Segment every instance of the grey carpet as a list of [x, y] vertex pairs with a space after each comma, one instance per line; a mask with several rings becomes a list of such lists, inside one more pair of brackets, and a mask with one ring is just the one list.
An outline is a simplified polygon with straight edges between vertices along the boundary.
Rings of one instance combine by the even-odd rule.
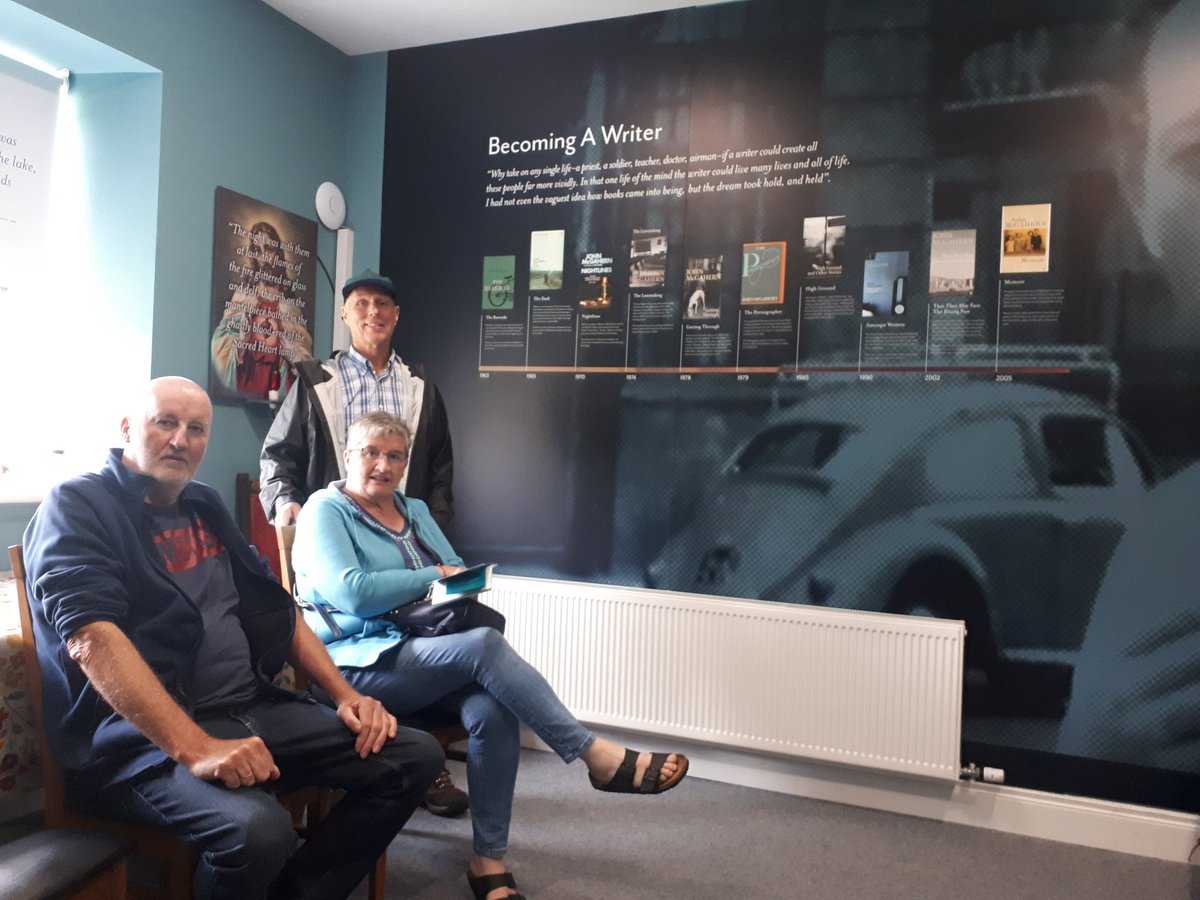
[[[689, 778], [668, 794], [656, 797], [610, 795], [591, 790], [581, 763], [566, 767], [552, 754], [525, 750], [520, 764], [508, 860], [520, 890], [531, 900], [650, 900], [751, 898], [901, 900], [1200, 900], [1200, 867], [1155, 860]], [[470, 900], [464, 874], [471, 845], [470, 818], [442, 819], [420, 809], [389, 850], [387, 897], [408, 900]], [[466, 784], [463, 766], [450, 763], [457, 782]]]

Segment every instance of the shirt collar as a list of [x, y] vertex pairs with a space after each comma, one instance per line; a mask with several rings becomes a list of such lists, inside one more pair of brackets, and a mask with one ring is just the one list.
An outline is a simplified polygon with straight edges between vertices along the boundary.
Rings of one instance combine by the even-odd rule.
[[[372, 364], [360, 353], [352, 346], [345, 351], [348, 360], [351, 361], [359, 368], [374, 375], [374, 370]], [[393, 349], [388, 357], [388, 370], [394, 368], [399, 361], [399, 358]]]

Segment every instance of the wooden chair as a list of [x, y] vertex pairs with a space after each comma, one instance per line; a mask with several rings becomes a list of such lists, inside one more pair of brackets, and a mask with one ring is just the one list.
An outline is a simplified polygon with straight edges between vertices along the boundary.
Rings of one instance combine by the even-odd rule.
[[22, 633], [22, 647], [33, 707], [38, 718], [36, 733], [42, 773], [44, 796], [44, 822], [50, 828], [84, 828], [113, 835], [132, 845], [134, 855], [153, 861], [159, 866], [160, 879], [152, 890], [143, 893], [136, 884], [130, 884], [130, 895], [134, 897], [184, 899], [192, 896], [192, 882], [197, 853], [191, 845], [163, 831], [148, 827], [131, 825], [67, 810], [65, 803], [65, 786], [62, 774], [50, 751], [43, 719], [41, 668], [36, 649], [36, 640], [26, 588], [26, 575], [22, 545], [12, 545], [8, 549], [16, 586]]
[[[37, 738], [44, 787], [44, 820], [47, 827], [91, 829], [118, 837], [133, 847], [133, 854], [155, 862], [159, 869], [159, 881], [150, 890], [141, 890], [139, 885], [129, 884], [129, 896], [155, 900], [189, 900], [192, 896], [192, 883], [198, 854], [192, 845], [164, 831], [146, 826], [132, 825], [70, 811], [65, 806], [65, 783], [61, 772], [50, 751], [43, 718], [41, 668], [36, 649], [36, 640], [26, 586], [26, 573], [22, 545], [11, 545], [8, 549], [16, 586], [22, 633], [22, 646], [32, 703], [37, 719]], [[281, 796], [279, 801], [291, 814], [299, 835], [306, 838], [317, 828], [332, 806], [335, 792], [316, 787], [303, 789]], [[382, 854], [368, 875], [368, 900], [383, 900], [386, 869], [386, 854]]]

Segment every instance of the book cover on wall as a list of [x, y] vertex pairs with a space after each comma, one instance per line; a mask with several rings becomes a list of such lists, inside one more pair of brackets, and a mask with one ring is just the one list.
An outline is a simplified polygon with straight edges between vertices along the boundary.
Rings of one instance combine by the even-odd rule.
[[255, 402], [277, 402], [295, 378], [294, 363], [312, 358], [311, 313], [317, 245], [317, 222], [222, 187], [215, 188], [209, 390], [214, 399], [234, 399]]
[[684, 298], [684, 319], [702, 319], [719, 317], [723, 257], [719, 255], [708, 257], [688, 257], [685, 273]]
[[1050, 231], [1051, 203], [1007, 206], [1002, 207], [1000, 273], [1044, 273], [1049, 271], [1050, 253]]
[[561, 288], [563, 283], [563, 272], [565, 232], [561, 230], [531, 231], [530, 248], [530, 290], [556, 290]]
[[607, 310], [613, 306], [613, 285], [612, 281], [613, 257], [611, 253], [600, 251], [589, 251], [580, 259], [578, 297], [578, 307], [582, 310]]
[[805, 258], [805, 275], [810, 278], [833, 277], [841, 276], [843, 272], [846, 231], [846, 216], [821, 216], [819, 217], [806, 217], [803, 222], [803, 243]]
[[737, 349], [735, 345], [736, 329], [725, 329], [720, 320], [720, 300], [723, 257], [719, 256], [687, 257], [683, 284], [679, 366], [683, 368], [698, 367], [704, 368], [729, 366], [735, 363]]
[[909, 265], [909, 251], [878, 251], [869, 255], [864, 261], [862, 317], [893, 316], [903, 316], [907, 311], [907, 284]]
[[786, 242], [755, 242], [743, 244], [743, 264], [741, 278], [741, 301], [742, 305], [757, 304], [779, 304], [783, 303], [786, 254]]
[[929, 283], [929, 293], [931, 297], [961, 297], [970, 296], [974, 293], [976, 231], [972, 229], [934, 230], [931, 235], [931, 245]]
[[487, 310], [508, 310], [513, 308], [515, 269], [515, 256], [485, 256], [483, 263], [482, 294], [482, 309]]
[[631, 288], [658, 287], [665, 283], [668, 243], [665, 230], [658, 228], [634, 228], [632, 232], [630, 247], [630, 275], [629, 282]]

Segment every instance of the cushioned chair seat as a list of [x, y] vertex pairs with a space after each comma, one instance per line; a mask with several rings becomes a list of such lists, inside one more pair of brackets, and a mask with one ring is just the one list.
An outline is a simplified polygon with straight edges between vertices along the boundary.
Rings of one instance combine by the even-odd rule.
[[125, 896], [124, 861], [131, 848], [127, 842], [107, 834], [77, 829], [51, 828], [32, 833], [0, 845], [0, 900], [71, 897], [118, 872], [119, 885], [107, 896]]

